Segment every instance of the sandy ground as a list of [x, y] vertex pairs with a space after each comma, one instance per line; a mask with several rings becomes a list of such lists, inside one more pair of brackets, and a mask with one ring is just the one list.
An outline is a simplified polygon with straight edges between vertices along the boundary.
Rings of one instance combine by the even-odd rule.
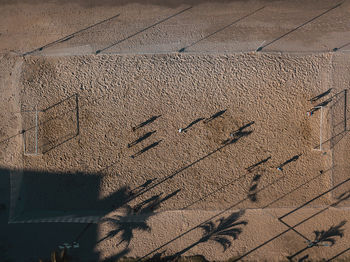
[[[347, 107], [350, 63], [347, 56], [349, 2], [338, 5], [332, 1], [285, 2], [281, 1], [164, 2], [103, 2], [98, 5], [92, 2], [54, 3], [1, 1], [1, 120], [0, 133], [1, 189], [5, 210], [0, 210], [2, 237], [0, 241], [2, 257], [14, 261], [33, 261], [48, 254], [64, 242], [79, 241], [80, 247], [69, 252], [84, 260], [99, 261], [124, 257], [151, 257], [157, 254], [202, 255], [211, 260], [216, 260], [283, 261], [289, 255], [298, 260], [307, 255], [313, 259], [341, 259], [347, 257], [349, 224], [340, 224], [348, 218], [349, 164]], [[328, 230], [338, 224], [344, 236], [334, 235], [336, 245], [307, 248], [306, 240], [313, 240], [317, 231]], [[319, 146], [321, 109], [309, 118], [305, 112], [328, 98], [333, 99], [322, 109], [322, 152], [316, 150]], [[225, 234], [231, 246], [224, 252], [223, 246], [213, 240], [219, 233], [232, 228], [237, 230]], [[38, 156], [26, 155], [35, 151], [35, 104], [38, 110]], [[203, 237], [204, 225], [218, 227], [208, 238]], [[331, 93], [312, 103], [309, 99], [330, 89]], [[291, 159], [281, 172], [275, 168]], [[103, 216], [102, 222], [85, 227], [88, 222], [96, 223]], [[262, 45], [262, 52], [251, 52]], [[73, 223], [29, 223], [46, 222], [74, 222]]]

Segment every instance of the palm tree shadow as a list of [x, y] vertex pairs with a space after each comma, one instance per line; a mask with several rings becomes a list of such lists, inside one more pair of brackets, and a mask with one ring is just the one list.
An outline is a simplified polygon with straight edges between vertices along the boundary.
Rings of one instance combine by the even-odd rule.
[[226, 218], [221, 218], [217, 220], [219, 222], [217, 226], [211, 221], [208, 222], [200, 226], [204, 231], [203, 237], [200, 240], [200, 242], [206, 242], [210, 240], [214, 241], [218, 243], [223, 247], [225, 252], [231, 246], [232, 242], [230, 240], [230, 236], [234, 240], [238, 239], [238, 237], [242, 232], [242, 228], [236, 226], [242, 225], [246, 225], [249, 223], [246, 221], [237, 221], [244, 213], [244, 211], [238, 211], [240, 212], [233, 213]]
[[[339, 225], [335, 226], [331, 226], [328, 230], [322, 230], [320, 231], [316, 230], [313, 232], [315, 236], [313, 241], [307, 241], [308, 245], [304, 248], [298, 251], [292, 255], [287, 257], [288, 260], [291, 261], [298, 255], [306, 251], [307, 250], [316, 246], [318, 247], [323, 246], [333, 246], [337, 240], [334, 238], [338, 237], [342, 238], [344, 235], [344, 230], [342, 227], [346, 224], [346, 220], [339, 222]], [[307, 256], [305, 256], [298, 261], [303, 261], [302, 259]]]
[[112, 238], [120, 234], [121, 241], [116, 245], [118, 246], [124, 242], [126, 242], [126, 246], [128, 247], [134, 235], [134, 230], [146, 231], [150, 231], [151, 229], [147, 222], [150, 217], [156, 214], [154, 210], [158, 209], [161, 203], [176, 195], [181, 190], [177, 190], [172, 193], [168, 195], [161, 199], [161, 194], [153, 196], [132, 207], [129, 205], [124, 206], [125, 214], [121, 215], [115, 215], [112, 217], [105, 218], [100, 222], [109, 224], [114, 228], [108, 234], [97, 242], [97, 244], [107, 239]]
[[178, 258], [186, 252], [199, 244], [204, 242], [213, 241], [221, 245], [225, 252], [233, 244], [231, 239], [236, 240], [242, 232], [242, 228], [238, 226], [244, 226], [249, 223], [246, 221], [238, 221], [243, 215], [245, 211], [241, 210], [242, 211], [235, 212], [225, 218], [223, 217], [219, 219], [214, 222], [213, 221], [209, 221], [199, 226], [204, 232], [201, 238], [197, 241], [180, 251], [173, 255], [168, 257], [168, 260], [174, 260]]
[[333, 246], [335, 243], [336, 242], [335, 237], [340, 237], [341, 239], [344, 235], [344, 229], [340, 228], [343, 227], [346, 223], [347, 221], [345, 220], [341, 222], [336, 226], [331, 226], [327, 231], [323, 230], [319, 231], [318, 230], [314, 231], [315, 237], [314, 241], [311, 243], [314, 243], [314, 245], [319, 245], [319, 244], [323, 245], [327, 245]]

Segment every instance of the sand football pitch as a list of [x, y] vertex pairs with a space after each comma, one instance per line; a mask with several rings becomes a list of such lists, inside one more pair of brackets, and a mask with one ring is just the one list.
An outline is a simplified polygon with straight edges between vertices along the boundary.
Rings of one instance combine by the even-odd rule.
[[[8, 223], [1, 226], [9, 236], [16, 231], [31, 232], [47, 238], [42, 247], [48, 253], [64, 243], [79, 243], [79, 247], [69, 249], [70, 255], [83, 261], [115, 261], [126, 257], [141, 261], [173, 260], [181, 256], [199, 256], [211, 261], [309, 261], [305, 259], [332, 261], [348, 257], [349, 244], [350, 164], [348, 107], [350, 76], [349, 54], [345, 52], [255, 52], [162, 52], [144, 51], [125, 53], [89, 52], [81, 46], [73, 44], [62, 49], [40, 50], [20, 56], [7, 52], [1, 54], [1, 90], [0, 158], [0, 173], [9, 177], [6, 216]], [[12, 252], [28, 244], [24, 239], [12, 242], [12, 249], [5, 245], [6, 239], [1, 239], [0, 244]], [[34, 260], [41, 251], [30, 251]], [[243, 9], [256, 5], [250, 1]], [[176, 5], [175, 11], [186, 13]], [[82, 53], [74, 53], [77, 47]]]

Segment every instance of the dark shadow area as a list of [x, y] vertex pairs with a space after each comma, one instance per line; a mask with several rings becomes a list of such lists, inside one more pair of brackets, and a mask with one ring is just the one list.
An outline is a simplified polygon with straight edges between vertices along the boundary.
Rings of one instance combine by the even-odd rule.
[[128, 148], [129, 148], [140, 143], [144, 140], [148, 138], [154, 133], [157, 131], [150, 131], [152, 132], [148, 132], [140, 137], [134, 141], [128, 144]]
[[341, 46], [334, 48], [335, 49], [331, 50], [335, 52], [341, 49], [350, 45], [350, 42], [347, 43]]
[[246, 15], [241, 17], [229, 24], [217, 30], [212, 33], [205, 36], [191, 44], [185, 47], [181, 48], [178, 52], [185, 52], [185, 50], [193, 46], [206, 39], [207, 39], [212, 36], [226, 29], [231, 26], [248, 17], [252, 15], [265, 8], [265, 6], [264, 6]]
[[204, 120], [204, 123], [208, 123], [213, 120], [223, 115], [227, 110], [227, 109], [223, 110], [222, 110], [214, 114], [208, 118]]
[[330, 94], [330, 93], [333, 88], [329, 88], [328, 90], [314, 97], [309, 100], [311, 102], [315, 102], [320, 99], [329, 94]]
[[158, 116], [153, 116], [148, 119], [145, 121], [132, 128], [133, 131], [137, 131], [136, 130], [145, 126], [152, 123], [153, 122], [162, 115], [156, 115]]
[[180, 132], [187, 132], [188, 130], [189, 129], [196, 124], [205, 119], [203, 118], [197, 118], [197, 119], [193, 121], [184, 128], [180, 128], [179, 131]]
[[[92, 173], [73, 172], [75, 173], [45, 172], [34, 170], [12, 170], [1, 168], [0, 173], [3, 178], [6, 174], [11, 175], [11, 187], [10, 208], [5, 210], [9, 217], [9, 223], [2, 231], [0, 238], [0, 253], [8, 253], [9, 258], [14, 257], [21, 261], [35, 261], [49, 257], [53, 250], [57, 250], [63, 245], [73, 246], [73, 243], [78, 243], [79, 248], [68, 248], [68, 254], [72, 261], [99, 261], [99, 253], [94, 251], [97, 241], [97, 223], [107, 214], [113, 211], [127, 210], [126, 216], [118, 216], [103, 220], [105, 222], [115, 219], [116, 233], [122, 233], [122, 242], [130, 242], [133, 236], [132, 231], [136, 229], [148, 229], [147, 220], [162, 203], [179, 193], [180, 189], [166, 196], [157, 195], [138, 203], [132, 207], [126, 204], [151, 186], [154, 180], [149, 180], [132, 190], [127, 186], [122, 187], [107, 197], [101, 199], [99, 190], [102, 176]], [[125, 248], [110, 259], [120, 258], [124, 256], [131, 250]], [[20, 247], [22, 251], [20, 255], [15, 247]], [[113, 235], [112, 231], [109, 236]]]
[[60, 43], [65, 42], [71, 39], [76, 36], [76, 35], [85, 31], [92, 28], [104, 23], [112, 20], [119, 16], [121, 14], [117, 14], [117, 15], [111, 17], [97, 23], [77, 31], [73, 33], [63, 37], [57, 40], [47, 44], [43, 46], [23, 54], [21, 55], [24, 56], [29, 55], [39, 51], [41, 51], [46, 48], [57, 44]]
[[131, 158], [134, 158], [141, 155], [142, 154], [155, 147], [163, 140], [159, 140], [159, 141], [153, 143], [147, 146], [139, 151], [133, 155], [131, 155]]
[[297, 154], [299, 155], [296, 155], [289, 159], [284, 162], [277, 167], [278, 170], [283, 171], [283, 168], [290, 163], [293, 162], [297, 161], [302, 154]]
[[[121, 188], [106, 198], [100, 199], [99, 189], [101, 182], [101, 177], [94, 174], [77, 172], [73, 173], [45, 172], [34, 170], [16, 170], [0, 169], [0, 174], [11, 173], [11, 192], [9, 216], [9, 225], [3, 230], [1, 236], [10, 245], [8, 257], [14, 258], [18, 261], [37, 261], [41, 258], [49, 257], [51, 253], [64, 243], [71, 243], [78, 242], [81, 247], [74, 249], [69, 249], [68, 254], [76, 262], [78, 258], [84, 261], [89, 260], [98, 261], [99, 253], [94, 251], [97, 239], [97, 222], [102, 216], [115, 209], [114, 205], [121, 207], [130, 196], [130, 191], [127, 187]], [[86, 223], [90, 223], [89, 230], [87, 230]], [[17, 247], [22, 247], [19, 254]], [[61, 222], [53, 224], [49, 222]]]
[[131, 190], [127, 187], [122, 187], [108, 197], [109, 198], [99, 199], [99, 186], [101, 182], [101, 176], [94, 174], [83, 173], [79, 172], [69, 173], [59, 173], [24, 170], [26, 171], [14, 170], [11, 173], [12, 189], [11, 193], [12, 199], [11, 208], [13, 211], [10, 218], [10, 222], [23, 221], [39, 222], [48, 221], [52, 221], [83, 222], [96, 222], [101, 217], [115, 209], [123, 206], [131, 197]]
[[153, 24], [131, 35], [116, 42], [104, 48], [100, 49], [96, 51], [96, 54], [98, 54], [125, 41], [137, 35], [142, 33], [147, 30], [156, 26], [166, 21], [183, 13], [187, 11], [193, 7], [191, 6], [187, 8], [182, 10], [181, 11], [174, 14]]
[[272, 44], [286, 36], [292, 33], [306, 25], [312, 22], [320, 17], [337, 8], [343, 4], [341, 3], [338, 4], [330, 8], [322, 13], [307, 21], [293, 29], [275, 39], [262, 46], [261, 46], [256, 50], [257, 52], [262, 51], [262, 49]]
[[314, 231], [315, 237], [313, 241], [307, 241], [308, 245], [304, 248], [298, 251], [294, 254], [290, 256], [287, 256], [287, 259], [291, 261], [297, 256], [307, 250], [315, 246], [333, 246], [336, 242], [335, 238], [338, 237], [342, 238], [344, 234], [344, 229], [340, 228], [343, 227], [346, 223], [346, 221], [342, 221], [336, 226], [331, 226], [326, 232], [325, 230], [319, 231], [318, 230]]

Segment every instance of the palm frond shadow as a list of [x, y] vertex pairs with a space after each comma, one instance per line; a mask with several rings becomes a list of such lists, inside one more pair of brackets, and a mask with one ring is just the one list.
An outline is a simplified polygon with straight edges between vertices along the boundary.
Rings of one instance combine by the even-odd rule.
[[155, 210], [159, 207], [161, 203], [176, 195], [180, 190], [176, 190], [176, 191], [168, 195], [161, 199], [161, 194], [153, 196], [132, 207], [129, 205], [124, 206], [124, 214], [120, 215], [115, 215], [112, 217], [105, 218], [100, 222], [110, 224], [113, 228], [113, 230], [109, 231], [107, 235], [98, 241], [97, 244], [107, 239], [115, 237], [120, 234], [121, 241], [117, 245], [117, 246], [125, 242], [128, 247], [134, 235], [134, 230], [146, 231], [150, 231], [151, 229], [147, 222], [149, 218], [155, 214]]
[[[335, 226], [331, 226], [327, 231], [323, 230], [320, 231], [316, 230], [314, 231], [315, 237], [313, 241], [307, 241], [308, 245], [290, 256], [286, 256], [289, 261], [293, 261], [294, 258], [300, 254], [311, 248], [315, 247], [326, 246], [333, 246], [337, 240], [334, 238], [338, 237], [342, 238], [344, 235], [344, 229], [340, 228], [345, 225], [347, 221], [343, 220], [345, 221], [340, 222], [339, 225]], [[300, 261], [302, 261], [305, 256], [300, 259]], [[326, 260], [329, 261], [331, 260]]]
[[315, 237], [313, 243], [317, 244], [322, 243], [329, 243], [331, 247], [332, 246], [334, 245], [336, 241], [335, 238], [338, 237], [342, 238], [344, 235], [344, 229], [340, 228], [343, 227], [346, 223], [347, 221], [343, 220], [345, 221], [340, 222], [339, 225], [335, 226], [331, 226], [327, 231], [323, 230], [319, 231], [318, 230], [314, 231]]
[[210, 240], [214, 241], [218, 243], [223, 247], [225, 252], [231, 245], [231, 241], [230, 238], [237, 239], [242, 232], [242, 228], [236, 226], [247, 225], [248, 222], [244, 221], [237, 221], [244, 213], [244, 211], [240, 211], [232, 214], [226, 218], [221, 218], [216, 221], [220, 222], [218, 223], [217, 227], [214, 222], [210, 221], [200, 226], [200, 228], [204, 230], [204, 234], [202, 238], [201, 237], [201, 242], [206, 242]]
[[225, 252], [233, 244], [231, 239], [236, 240], [242, 232], [242, 228], [238, 226], [244, 226], [249, 223], [246, 221], [238, 221], [243, 215], [245, 211], [241, 210], [242, 211], [232, 213], [232, 214], [225, 218], [223, 217], [215, 221], [209, 221], [199, 226], [204, 232], [202, 237], [197, 241], [190, 245], [184, 249], [169, 257], [168, 256], [169, 260], [174, 260], [182, 255], [186, 252], [199, 244], [204, 242], [213, 241], [219, 244], [223, 247]]

